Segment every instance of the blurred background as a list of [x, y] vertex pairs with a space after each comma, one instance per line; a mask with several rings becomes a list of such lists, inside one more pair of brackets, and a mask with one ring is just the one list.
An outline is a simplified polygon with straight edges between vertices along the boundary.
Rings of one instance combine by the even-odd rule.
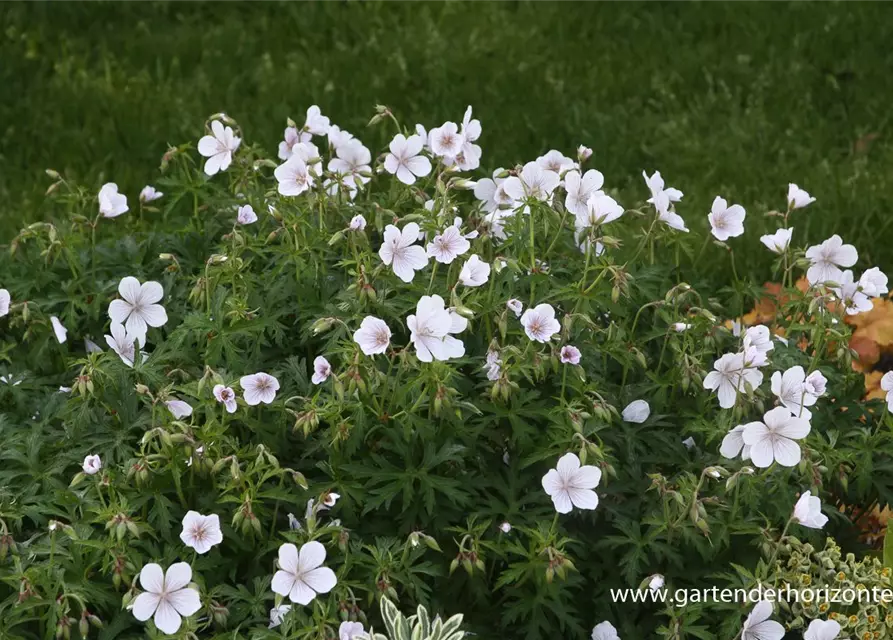
[[275, 152], [288, 116], [301, 121], [307, 106], [316, 103], [334, 122], [356, 134], [375, 151], [395, 133], [385, 126], [365, 129], [376, 104], [388, 105], [405, 126], [460, 121], [467, 104], [482, 123], [483, 168], [489, 170], [530, 160], [554, 147], [571, 156], [581, 142], [595, 149], [594, 163], [628, 208], [646, 198], [640, 172], [657, 169], [687, 195], [678, 210], [692, 227], [707, 227], [706, 215], [715, 194], [746, 206], [748, 232], [739, 244], [755, 273], [771, 260], [758, 235], [776, 225], [762, 213], [784, 205], [787, 182], [795, 182], [819, 199], [795, 219], [795, 243], [817, 243], [836, 231], [860, 250], [860, 265], [893, 266], [887, 248], [893, 237], [893, 146], [890, 123], [893, 99], [893, 5], [880, 3], [448, 3], [348, 2], [304, 3], [40, 3], [0, 4], [0, 245], [25, 222], [41, 218], [49, 166], [87, 185], [115, 181], [131, 199], [156, 178], [166, 145], [198, 140], [207, 116], [223, 110], [240, 122], [247, 138]]

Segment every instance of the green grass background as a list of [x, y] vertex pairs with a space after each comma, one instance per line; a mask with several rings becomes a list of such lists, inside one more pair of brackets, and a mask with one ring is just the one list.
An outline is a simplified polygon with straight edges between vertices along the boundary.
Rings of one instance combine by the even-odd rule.
[[47, 166], [92, 185], [115, 180], [131, 199], [154, 178], [166, 144], [198, 140], [205, 117], [222, 109], [238, 120], [248, 136], [275, 151], [288, 115], [302, 120], [305, 107], [316, 102], [335, 122], [357, 134], [371, 149], [383, 144], [394, 131], [364, 129], [376, 103], [390, 105], [404, 124], [458, 121], [469, 103], [483, 124], [484, 168], [524, 162], [553, 147], [569, 153], [581, 142], [595, 149], [595, 163], [629, 207], [645, 197], [640, 171], [657, 169], [687, 195], [679, 210], [692, 226], [705, 226], [710, 203], [718, 193], [748, 208], [748, 235], [735, 244], [750, 257], [754, 272], [770, 259], [757, 237], [775, 224], [761, 213], [783, 205], [787, 182], [797, 182], [819, 199], [795, 220], [795, 240], [817, 242], [836, 232], [859, 247], [863, 263], [891, 267], [893, 158], [890, 119], [893, 108], [893, 5], [878, 3], [427, 3], [93, 3], [3, 3], [0, 7], [0, 241], [5, 243], [23, 222], [41, 218]]

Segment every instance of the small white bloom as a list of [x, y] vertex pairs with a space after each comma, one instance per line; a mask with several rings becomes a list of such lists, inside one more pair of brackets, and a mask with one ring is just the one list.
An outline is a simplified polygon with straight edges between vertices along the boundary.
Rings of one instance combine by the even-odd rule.
[[887, 392], [886, 399], [889, 411], [893, 412], [893, 371], [889, 371], [883, 375], [880, 384], [881, 389]]
[[292, 605], [287, 604], [283, 604], [278, 607], [271, 608], [269, 616], [270, 620], [268, 628], [272, 629], [280, 626], [286, 615], [292, 610]]
[[577, 154], [578, 162], [581, 164], [587, 161], [591, 157], [593, 153], [592, 149], [581, 144], [577, 149]]
[[8, 315], [10, 306], [11, 298], [9, 291], [6, 289], [0, 289], [0, 318]]
[[362, 231], [366, 228], [367, 222], [363, 215], [357, 213], [351, 220], [349, 224], [349, 229], [355, 231]]
[[212, 546], [222, 543], [223, 537], [218, 516], [214, 514], [206, 516], [194, 511], [188, 511], [182, 522], [182, 530], [180, 538], [186, 546], [192, 548], [199, 554], [203, 554], [209, 551]]
[[536, 162], [528, 162], [522, 169], [520, 176], [513, 176], [506, 179], [502, 186], [507, 196], [514, 201], [521, 201], [527, 199], [533, 199], [544, 201], [550, 198], [553, 192], [558, 186], [560, 182], [560, 178], [557, 172], [544, 168]]
[[659, 574], [654, 574], [651, 578], [649, 582], [649, 588], [653, 591], [657, 591], [663, 588], [665, 584], [665, 579], [663, 575]]
[[379, 318], [372, 316], [366, 316], [363, 320], [359, 329], [354, 333], [353, 338], [365, 355], [373, 355], [385, 353], [389, 345], [391, 336], [391, 331], [385, 322]]
[[336, 148], [336, 157], [330, 160], [327, 170], [342, 177], [341, 182], [349, 187], [358, 187], [371, 181], [370, 172], [371, 152], [359, 140], [355, 139], [349, 143]]
[[478, 287], [488, 282], [490, 274], [491, 267], [488, 263], [481, 261], [477, 254], [472, 254], [463, 266], [459, 274], [459, 282], [466, 286], [473, 287]]
[[465, 352], [464, 343], [452, 335], [463, 331], [467, 326], [467, 320], [456, 313], [445, 308], [443, 299], [438, 295], [422, 297], [417, 304], [416, 313], [407, 317], [407, 325], [411, 332], [410, 339], [416, 347], [416, 355], [422, 362], [441, 361], [462, 357]]
[[774, 345], [769, 328], [764, 325], [756, 325], [747, 328], [744, 332], [743, 346], [745, 350], [752, 348], [762, 354], [766, 354], [774, 349]]
[[237, 218], [237, 222], [242, 225], [252, 224], [257, 221], [258, 218], [251, 205], [246, 205], [238, 207]]
[[232, 388], [220, 384], [216, 384], [213, 389], [213, 395], [218, 402], [223, 403], [228, 413], [234, 413], [237, 408], [236, 395]]
[[598, 504], [598, 496], [593, 489], [598, 486], [601, 478], [601, 470], [594, 466], [588, 465], [582, 466], [579, 457], [573, 453], [567, 453], [559, 459], [556, 469], [550, 470], [542, 479], [542, 485], [547, 494], [551, 497], [557, 512], [563, 514], [570, 513], [574, 507], [586, 510], [594, 510]]
[[137, 596], [133, 603], [132, 611], [137, 620], [145, 621], [152, 617], [156, 627], [165, 634], [171, 635], [179, 631], [183, 617], [193, 616], [201, 607], [201, 600], [198, 591], [188, 586], [192, 578], [192, 569], [185, 561], [171, 565], [165, 574], [159, 564], [151, 563], [144, 566], [139, 575], [139, 583], [144, 591]]
[[650, 415], [650, 406], [647, 401], [639, 399], [631, 402], [622, 410], [622, 419], [626, 422], [641, 424], [645, 422]]
[[578, 232], [585, 229], [609, 223], [621, 217], [624, 213], [624, 209], [612, 198], [601, 192], [596, 192], [591, 195], [587, 201], [585, 209], [582, 214], [578, 213], [575, 218], [575, 227]]
[[688, 437], [682, 441], [682, 444], [689, 450], [693, 449], [696, 445], [696, 443], [693, 437]]
[[831, 288], [840, 301], [848, 315], [853, 315], [873, 310], [873, 304], [869, 296], [864, 293], [859, 282], [854, 281], [852, 270], [847, 270], [842, 272], [838, 280], [839, 286]]
[[259, 372], [254, 374], [241, 377], [240, 382], [246, 404], [250, 406], [255, 406], [261, 403], [268, 404], [272, 403], [280, 386], [279, 382], [275, 377], [263, 372]]
[[316, 105], [312, 105], [307, 109], [306, 114], [305, 122], [303, 130], [315, 135], [320, 136], [327, 135], [330, 126], [330, 122], [329, 118], [321, 114], [320, 108]]
[[520, 317], [522, 313], [523, 309], [523, 303], [517, 299], [513, 298], [508, 300], [506, 304], [507, 308], [509, 309], [514, 313], [516, 317]]
[[558, 150], [552, 149], [545, 154], [537, 158], [536, 164], [548, 171], [560, 174], [563, 168], [574, 167], [574, 160], [564, 155]]
[[801, 496], [795, 505], [793, 513], [794, 519], [800, 524], [808, 528], [821, 529], [828, 521], [828, 517], [823, 514], [821, 510], [821, 502], [820, 498], [816, 496], [812, 496], [810, 491], [806, 491]]
[[325, 547], [316, 540], [303, 544], [299, 552], [295, 544], [287, 543], [280, 546], [278, 555], [279, 561], [279, 569], [274, 575], [272, 582], [272, 590], [279, 595], [288, 596], [291, 602], [307, 606], [319, 594], [329, 593], [336, 585], [337, 579], [332, 569], [322, 566], [326, 556]]
[[826, 392], [827, 379], [825, 377], [820, 371], [816, 370], [809, 374], [804, 381], [804, 387], [807, 393], [817, 398], [823, 396]]
[[164, 193], [156, 190], [152, 185], [146, 185], [141, 191], [139, 195], [140, 202], [147, 203], [157, 200], [164, 196]]
[[330, 125], [327, 131], [327, 136], [329, 147], [335, 150], [347, 144], [356, 139], [350, 132], [343, 130], [338, 125]]
[[813, 619], [810, 623], [804, 635], [804, 640], [835, 640], [839, 636], [841, 629], [840, 624], [834, 620], [825, 620]]
[[615, 627], [609, 621], [603, 621], [593, 628], [591, 636], [591, 640], [620, 640], [620, 638]]
[[804, 190], [799, 188], [796, 184], [790, 182], [788, 189], [787, 198], [789, 206], [794, 209], [806, 207], [817, 200]]
[[451, 159], [459, 154], [465, 142], [464, 136], [460, 133], [457, 125], [453, 122], [447, 122], [439, 127], [433, 128], [428, 134], [428, 144], [431, 151], [434, 155]]
[[62, 324], [60, 320], [55, 316], [51, 316], [50, 319], [51, 323], [56, 339], [61, 345], [67, 341], [67, 330]]
[[735, 404], [737, 393], [745, 393], [748, 386], [755, 389], [762, 383], [763, 373], [753, 368], [753, 364], [749, 362], [746, 353], [732, 353], [724, 355], [714, 362], [714, 371], [709, 372], [703, 382], [703, 388], [716, 391], [721, 408], [731, 408]]
[[284, 140], [279, 143], [278, 157], [282, 160], [287, 160], [292, 156], [295, 145], [305, 142], [309, 142], [313, 137], [309, 132], [299, 131], [294, 127], [287, 127], [284, 132]]
[[104, 218], [114, 218], [128, 211], [127, 199], [125, 195], [119, 193], [117, 184], [113, 183], [105, 183], [98, 194], [99, 212]]
[[565, 207], [572, 214], [579, 218], [588, 216], [589, 210], [589, 201], [594, 194], [599, 193], [604, 183], [603, 174], [596, 170], [588, 170], [583, 175], [578, 171], [569, 171], [564, 178], [564, 183], [567, 194], [565, 201]]
[[743, 437], [743, 433], [746, 425], [738, 425], [730, 430], [724, 438], [720, 447], [720, 452], [726, 459], [733, 459], [742, 453], [742, 459], [746, 460], [750, 459], [750, 446], [745, 444]]
[[96, 455], [89, 455], [85, 457], [82, 466], [83, 472], [88, 475], [94, 475], [102, 469], [102, 464], [100, 456]]
[[560, 352], [560, 362], [566, 364], [578, 365], [581, 359], [581, 353], [578, 348], [572, 345], [564, 345]]
[[490, 349], [487, 354], [486, 359], [486, 363], [483, 368], [487, 373], [488, 380], [493, 381], [498, 380], [501, 374], [501, 368], [502, 362], [499, 355], [499, 352], [493, 349]]
[[542, 303], [533, 308], [527, 309], [521, 317], [521, 323], [525, 330], [526, 335], [532, 340], [544, 343], [549, 341], [560, 329], [560, 324], [555, 318], [555, 310], [550, 304]]
[[193, 412], [193, 408], [186, 402], [178, 399], [166, 400], [165, 405], [174, 417], [178, 419], [190, 416]]
[[478, 181], [474, 190], [474, 194], [477, 200], [481, 201], [483, 210], [489, 213], [493, 213], [499, 209], [514, 209], [514, 199], [505, 192], [504, 185], [506, 178], [502, 177], [505, 173], [504, 168], [497, 168], [493, 173], [493, 178], [485, 178]]
[[108, 307], [108, 313], [113, 323], [124, 324], [127, 333], [137, 339], [143, 346], [148, 327], [160, 327], [167, 323], [168, 318], [164, 307], [157, 303], [162, 299], [164, 294], [162, 286], [158, 282], [150, 281], [141, 284], [135, 277], [129, 276], [121, 280], [118, 287], [118, 291], [122, 299], [113, 300]]
[[339, 627], [339, 636], [338, 640], [353, 640], [360, 637], [365, 633], [363, 624], [359, 622], [347, 621], [342, 621]]
[[787, 369], [783, 374], [778, 371], [774, 372], [771, 378], [771, 391], [792, 414], [807, 420], [811, 420], [811, 412], [805, 407], [815, 405], [817, 397], [807, 392], [805, 385], [806, 375], [803, 367], [798, 365]]
[[385, 170], [394, 175], [403, 183], [409, 185], [413, 184], [417, 178], [427, 176], [432, 168], [429, 160], [420, 154], [425, 143], [419, 135], [413, 135], [407, 138], [402, 134], [397, 134], [389, 145], [389, 152], [385, 158], [384, 164]]
[[643, 170], [643, 177], [648, 188], [651, 193], [651, 197], [646, 201], [653, 205], [659, 214], [661, 220], [665, 222], [670, 226], [677, 229], [687, 231], [681, 218], [670, 210], [673, 203], [681, 201], [684, 195], [680, 190], [670, 187], [665, 189], [665, 182], [658, 170], [650, 178]]
[[120, 323], [112, 322], [110, 327], [112, 335], [104, 335], [107, 344], [121, 359], [127, 366], [133, 367], [135, 361], [136, 347], [139, 338], [131, 335], [127, 332], [124, 326]]
[[512, 531], [512, 525], [507, 521], [503, 521], [499, 526], [500, 531], [506, 534]]
[[675, 332], [680, 333], [686, 331], [692, 327], [692, 324], [681, 322], [677, 322], [670, 325]]
[[741, 640], [782, 640], [786, 633], [784, 627], [779, 623], [775, 621], [769, 620], [773, 612], [773, 607], [771, 601], [761, 601], [754, 606], [744, 623], [741, 635]]
[[332, 373], [331, 365], [325, 357], [321, 356], [317, 356], [314, 360], [313, 364], [314, 368], [314, 372], [312, 378], [312, 383], [318, 385], [326, 381]]
[[796, 441], [805, 437], [810, 432], [811, 426], [807, 420], [792, 416], [789, 410], [783, 407], [777, 407], [764, 414], [763, 422], [753, 422], [746, 424], [742, 436], [745, 444], [751, 447], [750, 452], [753, 463], [760, 468], [765, 468], [776, 462], [783, 466], [792, 467], [799, 463], [802, 451]]
[[379, 255], [385, 265], [391, 265], [395, 275], [405, 282], [412, 282], [416, 271], [426, 267], [429, 260], [424, 248], [415, 244], [419, 237], [420, 230], [418, 224], [413, 222], [406, 225], [402, 231], [393, 225], [386, 225], [383, 242], [379, 250]]
[[885, 295], [888, 291], [888, 277], [876, 267], [872, 267], [864, 272], [860, 278], [858, 284], [859, 289], [867, 296], [873, 297]]
[[806, 252], [806, 258], [810, 260], [811, 265], [807, 271], [807, 280], [812, 285], [828, 281], [838, 281], [842, 275], [841, 267], [847, 268], [853, 266], [858, 258], [858, 253], [853, 245], [844, 244], [840, 236], [835, 234], [822, 243], [808, 248]]
[[441, 234], [437, 235], [433, 238], [432, 242], [427, 245], [427, 256], [434, 257], [436, 261], [445, 264], [449, 264], [453, 262], [455, 258], [467, 252], [470, 247], [470, 243], [462, 233], [457, 225], [453, 225], [446, 228]]
[[281, 195], [290, 196], [297, 196], [309, 190], [314, 185], [314, 176], [306, 162], [296, 153], [274, 170], [274, 175], [278, 182], [278, 191]]
[[793, 227], [785, 229], [779, 229], [773, 234], [769, 234], [761, 236], [760, 240], [769, 250], [777, 254], [783, 254], [789, 247], [793, 230]]
[[738, 237], [744, 233], [744, 221], [746, 214], [745, 209], [740, 205], [734, 204], [729, 206], [726, 200], [717, 196], [712, 205], [711, 211], [708, 217], [711, 227], [711, 232], [716, 239], [723, 242], [732, 237]]
[[199, 140], [198, 150], [201, 155], [208, 158], [204, 166], [204, 172], [211, 177], [220, 171], [225, 171], [231, 164], [233, 154], [241, 144], [241, 138], [235, 136], [231, 127], [223, 125], [219, 120], [214, 120], [211, 124], [212, 135], [206, 135]]

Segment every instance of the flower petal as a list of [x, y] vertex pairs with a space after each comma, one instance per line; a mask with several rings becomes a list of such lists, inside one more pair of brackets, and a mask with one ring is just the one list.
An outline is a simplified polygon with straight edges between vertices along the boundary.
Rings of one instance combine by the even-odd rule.
[[324, 563], [326, 556], [326, 550], [324, 546], [317, 541], [310, 541], [303, 545], [300, 550], [298, 565], [298, 573], [304, 573], [319, 567]]
[[329, 567], [320, 567], [308, 572], [303, 575], [303, 581], [311, 588], [320, 594], [327, 593], [333, 589], [337, 583], [337, 579], [335, 574]]
[[159, 564], [151, 563], [144, 566], [141, 571], [139, 581], [140, 587], [146, 591], [154, 593], [161, 593], [164, 589], [164, 574]]
[[189, 564], [185, 562], [181, 562], [170, 565], [165, 575], [165, 589], [167, 593], [184, 588], [192, 579], [192, 570]]
[[159, 595], [149, 592], [145, 592], [138, 595], [134, 601], [132, 612], [138, 621], [146, 621], [154, 615], [159, 603]]
[[274, 593], [285, 596], [289, 595], [294, 587], [295, 580], [295, 576], [294, 574], [284, 570], [279, 570], [274, 574], [271, 587]]
[[185, 588], [170, 593], [167, 598], [172, 607], [184, 617], [191, 616], [201, 608], [201, 599], [198, 591], [192, 588]]
[[278, 559], [280, 568], [292, 574], [297, 574], [299, 566], [298, 553], [297, 547], [294, 544], [286, 543], [281, 545], [278, 552]]
[[172, 635], [178, 631], [182, 622], [181, 616], [167, 600], [161, 600], [157, 609], [153, 620], [157, 628], [165, 634]]

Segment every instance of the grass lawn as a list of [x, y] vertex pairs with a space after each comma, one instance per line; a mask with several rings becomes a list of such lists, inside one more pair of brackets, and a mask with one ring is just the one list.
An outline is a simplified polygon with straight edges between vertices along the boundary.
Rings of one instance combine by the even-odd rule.
[[657, 169], [687, 195], [679, 210], [691, 225], [705, 225], [710, 203], [718, 193], [747, 207], [749, 232], [735, 245], [750, 258], [743, 267], [765, 275], [770, 256], [760, 245], [756, 231], [775, 227], [761, 213], [783, 205], [787, 182], [797, 182], [819, 199], [795, 221], [795, 242], [815, 243], [836, 232], [859, 248], [863, 264], [892, 267], [885, 250], [893, 236], [893, 144], [889, 135], [893, 98], [893, 6], [880, 3], [702, 3], [500, 3], [329, 3], [37, 3], [3, 4], [0, 10], [0, 242], [6, 242], [23, 222], [40, 218], [47, 166], [88, 184], [114, 180], [132, 198], [155, 177], [165, 145], [198, 140], [205, 117], [222, 109], [240, 121], [248, 137], [275, 150], [287, 117], [302, 118], [305, 107], [316, 102], [335, 122], [359, 135], [371, 149], [384, 144], [393, 130], [364, 128], [377, 103], [389, 105], [405, 125], [460, 120], [468, 103], [483, 123], [483, 166], [490, 169], [526, 161], [553, 147], [569, 153], [581, 142], [595, 149], [595, 163], [628, 207], [645, 197], [640, 171]]

